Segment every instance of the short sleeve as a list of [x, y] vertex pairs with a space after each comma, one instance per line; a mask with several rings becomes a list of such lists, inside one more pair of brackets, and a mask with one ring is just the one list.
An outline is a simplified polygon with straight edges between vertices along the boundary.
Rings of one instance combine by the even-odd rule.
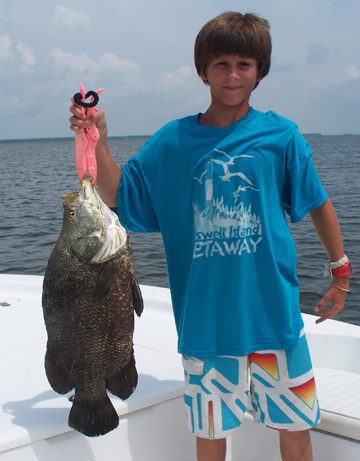
[[327, 194], [322, 184], [315, 167], [312, 158], [312, 151], [309, 144], [297, 130], [295, 130], [287, 147], [286, 156], [286, 176], [284, 184], [283, 201], [285, 210], [293, 223], [297, 222], [303, 219], [308, 212], [321, 206], [327, 200]]
[[132, 232], [159, 232], [159, 224], [153, 204], [150, 189], [142, 167], [141, 158], [141, 153], [130, 159], [121, 169], [121, 178], [119, 184], [117, 195], [117, 211], [120, 221], [126, 229]]

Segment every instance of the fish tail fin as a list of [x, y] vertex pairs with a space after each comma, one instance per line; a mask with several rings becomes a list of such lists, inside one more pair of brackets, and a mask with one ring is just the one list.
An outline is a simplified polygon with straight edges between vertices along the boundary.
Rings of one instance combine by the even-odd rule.
[[74, 386], [69, 376], [69, 374], [64, 367], [59, 364], [54, 353], [53, 354], [48, 348], [45, 355], [45, 370], [47, 378], [49, 382], [54, 391], [59, 393], [64, 394], [72, 390]]
[[143, 311], [144, 306], [143, 301], [142, 294], [138, 283], [135, 278], [134, 279], [133, 277], [131, 286], [132, 290], [132, 297], [133, 307], [137, 315], [140, 317]]
[[106, 385], [107, 389], [113, 394], [117, 396], [123, 400], [127, 399], [134, 391], [137, 385], [138, 380], [138, 376], [135, 364], [135, 360], [133, 356], [125, 369], [121, 370], [121, 372], [107, 380]]
[[119, 417], [108, 396], [106, 394], [103, 399], [95, 402], [81, 399], [75, 394], [73, 404], [69, 414], [68, 422], [69, 426], [87, 436], [92, 437], [103, 435], [111, 431], [117, 427], [119, 423]]

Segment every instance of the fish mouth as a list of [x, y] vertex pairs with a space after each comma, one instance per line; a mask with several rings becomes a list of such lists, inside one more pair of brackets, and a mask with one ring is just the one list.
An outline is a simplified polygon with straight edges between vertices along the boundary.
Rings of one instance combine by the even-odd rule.
[[64, 205], [68, 205], [72, 204], [77, 203], [77, 199], [79, 198], [79, 191], [78, 191], [70, 193], [66, 194], [65, 194], [61, 196], [61, 199]]
[[90, 196], [91, 192], [91, 190], [90, 190], [92, 186], [91, 182], [88, 178], [84, 178], [81, 183], [80, 187], [77, 191], [65, 194], [61, 196], [61, 200], [62, 200], [64, 205], [67, 205], [78, 206]]

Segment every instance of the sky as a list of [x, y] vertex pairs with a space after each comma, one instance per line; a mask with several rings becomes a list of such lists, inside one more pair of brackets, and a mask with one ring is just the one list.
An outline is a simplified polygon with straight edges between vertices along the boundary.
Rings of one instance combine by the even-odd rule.
[[206, 111], [209, 104], [209, 91], [196, 74], [193, 63], [193, 44], [198, 31], [208, 21], [224, 11], [254, 12], [270, 21], [273, 44], [272, 63], [270, 73], [253, 93], [250, 105], [260, 110], [273, 110], [295, 121], [303, 133], [342, 134], [360, 134], [360, 0], [183, 0], [179, 1], [159, 0], [31, 0], [0, 0], [0, 139], [42, 138], [72, 136], [68, 126], [70, 97], [79, 90], [79, 83], [83, 82], [87, 90], [105, 87], [98, 104], [105, 110], [110, 136], [150, 135], [171, 119]]

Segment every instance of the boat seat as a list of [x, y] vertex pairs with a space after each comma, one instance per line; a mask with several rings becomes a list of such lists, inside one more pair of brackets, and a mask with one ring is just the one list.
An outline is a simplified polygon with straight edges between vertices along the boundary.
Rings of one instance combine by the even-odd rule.
[[314, 367], [314, 371], [316, 382], [318, 396], [321, 412], [321, 422], [316, 426], [315, 430], [350, 439], [360, 442], [360, 374], [342, 370], [319, 367]]

